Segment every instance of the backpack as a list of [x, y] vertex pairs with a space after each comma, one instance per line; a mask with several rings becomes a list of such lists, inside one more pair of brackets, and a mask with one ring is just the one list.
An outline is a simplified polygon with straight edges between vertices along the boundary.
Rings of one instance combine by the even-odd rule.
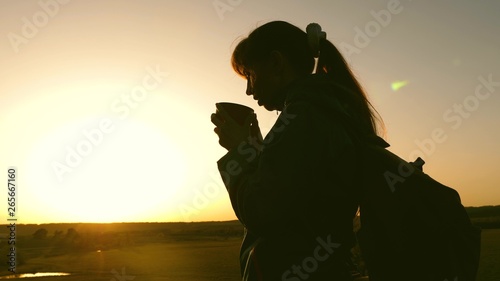
[[474, 281], [477, 273], [480, 251], [481, 229], [472, 224], [461, 201], [457, 191], [438, 182], [423, 172], [422, 167], [424, 163], [420, 158], [410, 164], [386, 149], [388, 144], [380, 138], [377, 144], [373, 143], [362, 146], [360, 174], [361, 187], [360, 200], [360, 229], [356, 234], [363, 259], [366, 265], [370, 281]]

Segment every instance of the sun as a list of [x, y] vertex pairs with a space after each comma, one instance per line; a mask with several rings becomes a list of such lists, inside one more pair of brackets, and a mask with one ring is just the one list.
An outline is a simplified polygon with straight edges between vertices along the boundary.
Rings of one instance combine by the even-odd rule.
[[[23, 172], [26, 178], [26, 188], [30, 191], [20, 192], [31, 195], [21, 198], [29, 203], [25, 208], [33, 212], [33, 216], [45, 221], [70, 222], [110, 222], [143, 221], [154, 216], [156, 212], [164, 206], [176, 205], [176, 192], [183, 184], [186, 174], [186, 166], [184, 152], [162, 130], [132, 117], [124, 120], [102, 117], [93, 117], [70, 122], [55, 128], [35, 143], [27, 161], [27, 169]], [[105, 126], [108, 130], [101, 130], [101, 136], [97, 131], [104, 120], [108, 120]]]

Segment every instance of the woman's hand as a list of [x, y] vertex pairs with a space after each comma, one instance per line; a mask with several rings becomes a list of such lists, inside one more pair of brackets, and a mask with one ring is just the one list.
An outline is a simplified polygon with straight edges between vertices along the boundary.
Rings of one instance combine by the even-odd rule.
[[219, 144], [228, 150], [230, 150], [236, 147], [245, 141], [255, 147], [256, 147], [260, 152], [263, 140], [255, 113], [250, 114], [246, 119], [244, 124], [242, 126], [234, 120], [223, 108], [219, 108], [217, 113], [213, 113], [211, 116], [211, 121], [215, 126], [214, 131], [219, 137]]

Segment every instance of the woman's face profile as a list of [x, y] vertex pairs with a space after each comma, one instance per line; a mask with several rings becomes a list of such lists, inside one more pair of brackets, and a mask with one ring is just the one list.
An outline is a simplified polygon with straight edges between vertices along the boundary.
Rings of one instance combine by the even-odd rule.
[[253, 97], [257, 102], [259, 106], [264, 106], [268, 111], [277, 110], [282, 110], [284, 101], [284, 96], [280, 94], [283, 86], [281, 82], [283, 80], [280, 74], [276, 69], [275, 64], [271, 61], [263, 61], [253, 65], [252, 67], [248, 69], [246, 74], [247, 84], [246, 94]]

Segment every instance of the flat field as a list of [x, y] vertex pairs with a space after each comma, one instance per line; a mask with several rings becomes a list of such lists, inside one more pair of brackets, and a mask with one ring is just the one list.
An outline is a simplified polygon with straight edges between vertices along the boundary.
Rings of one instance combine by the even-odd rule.
[[[19, 267], [17, 272], [61, 272], [72, 273], [68, 276], [35, 278], [34, 280], [58, 280], [62, 281], [105, 280], [152, 280], [192, 281], [213, 280], [238, 280], [239, 276], [238, 261], [238, 252], [240, 240], [233, 239], [221, 241], [183, 241], [172, 243], [154, 243], [121, 249], [115, 249], [78, 254], [73, 254], [50, 257], [39, 257], [28, 260], [26, 264]], [[18, 280], [27, 280], [23, 278]]]

